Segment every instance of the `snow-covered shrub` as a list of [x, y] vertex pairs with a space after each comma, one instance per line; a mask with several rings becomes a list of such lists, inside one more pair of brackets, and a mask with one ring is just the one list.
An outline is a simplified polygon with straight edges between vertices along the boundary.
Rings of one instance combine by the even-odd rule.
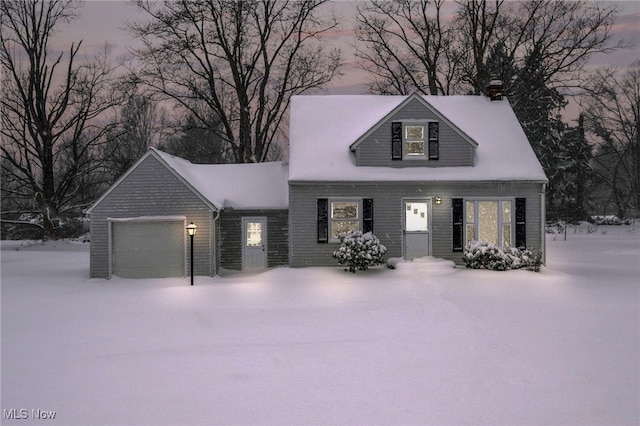
[[333, 252], [333, 257], [338, 259], [338, 265], [349, 265], [349, 271], [354, 273], [358, 270], [366, 270], [371, 266], [379, 265], [384, 263], [383, 257], [387, 250], [385, 246], [381, 244], [377, 237], [370, 232], [364, 234], [359, 231], [353, 231], [348, 233], [342, 233], [340, 236], [341, 245], [339, 249]]
[[528, 249], [522, 250], [512, 247], [500, 247], [483, 240], [481, 241], [473, 241], [466, 247], [463, 259], [467, 268], [476, 269], [485, 269], [497, 271], [503, 271], [511, 269], [525, 269], [537, 272], [540, 270], [542, 259], [542, 253]]

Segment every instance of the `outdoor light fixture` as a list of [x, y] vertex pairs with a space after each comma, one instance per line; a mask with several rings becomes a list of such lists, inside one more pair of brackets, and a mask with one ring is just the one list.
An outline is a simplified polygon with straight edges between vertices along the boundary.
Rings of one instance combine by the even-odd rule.
[[439, 196], [438, 195], [435, 199], [435, 201], [436, 205], [440, 205], [442, 202], [442, 198]]
[[191, 253], [190, 260], [191, 258], [190, 264], [191, 282], [192, 287], [194, 283], [194, 242], [193, 244], [195, 234], [197, 229], [197, 226], [192, 222], [186, 227], [187, 231], [187, 232], [190, 237], [190, 248]]

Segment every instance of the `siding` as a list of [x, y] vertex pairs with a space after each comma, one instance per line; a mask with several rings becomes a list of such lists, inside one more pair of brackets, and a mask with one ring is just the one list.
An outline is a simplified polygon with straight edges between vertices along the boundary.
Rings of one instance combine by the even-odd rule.
[[528, 183], [487, 182], [435, 183], [421, 182], [411, 183], [381, 183], [317, 184], [291, 183], [289, 219], [290, 229], [290, 263], [291, 267], [316, 266], [332, 266], [337, 264], [331, 253], [339, 246], [335, 243], [317, 243], [316, 214], [316, 198], [347, 197], [374, 198], [374, 233], [388, 249], [387, 257], [401, 257], [403, 248], [402, 219], [402, 200], [406, 198], [424, 198], [440, 196], [443, 200], [440, 205], [432, 205], [431, 247], [433, 256], [451, 260], [461, 264], [462, 253], [452, 251], [452, 198], [489, 197], [527, 197], [527, 243], [530, 248], [541, 249], [541, 198], [542, 184]]
[[[110, 244], [107, 218], [126, 218], [144, 216], [163, 216], [182, 215], [187, 217], [187, 223], [194, 222], [198, 227], [194, 240], [194, 275], [213, 275], [215, 271], [212, 260], [213, 248], [212, 211], [198, 196], [152, 155], [149, 155], [134, 169], [97, 205], [92, 209], [90, 226], [91, 238], [90, 265], [91, 277], [108, 278], [110, 273], [109, 254]], [[189, 259], [189, 242], [185, 239], [187, 250], [186, 259]], [[186, 262], [185, 273], [190, 274], [190, 264]]]
[[[406, 167], [425, 166], [432, 167], [455, 166], [473, 166], [475, 148], [447, 123], [441, 120], [418, 100], [414, 99], [389, 118], [357, 145], [356, 152], [356, 165], [363, 166]], [[439, 120], [439, 160], [391, 160], [392, 151], [391, 144], [391, 122], [404, 120]]]
[[267, 217], [267, 266], [271, 267], [289, 265], [289, 249], [288, 210], [226, 210], [221, 212], [219, 223], [220, 249], [220, 266], [225, 269], [236, 270], [242, 270], [242, 217]]

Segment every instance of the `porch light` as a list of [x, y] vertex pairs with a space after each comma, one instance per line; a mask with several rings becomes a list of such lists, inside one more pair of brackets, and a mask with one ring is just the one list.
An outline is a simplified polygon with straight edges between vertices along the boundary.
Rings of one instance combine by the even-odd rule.
[[442, 198], [439, 196], [438, 195], [435, 199], [435, 203], [436, 205], [440, 205], [442, 202]]
[[187, 232], [190, 237], [190, 250], [191, 254], [190, 259], [190, 266], [191, 282], [192, 287], [194, 283], [194, 242], [193, 244], [195, 234], [197, 229], [197, 227], [192, 221], [186, 228]]

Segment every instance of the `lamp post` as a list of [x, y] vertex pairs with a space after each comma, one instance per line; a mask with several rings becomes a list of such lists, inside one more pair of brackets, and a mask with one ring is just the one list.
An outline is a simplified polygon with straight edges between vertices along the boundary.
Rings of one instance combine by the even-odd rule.
[[195, 234], [197, 229], [197, 226], [192, 222], [186, 227], [187, 231], [187, 232], [190, 237], [190, 252], [191, 250], [190, 259], [190, 264], [191, 282], [192, 287], [194, 283], [194, 242], [193, 244]]

